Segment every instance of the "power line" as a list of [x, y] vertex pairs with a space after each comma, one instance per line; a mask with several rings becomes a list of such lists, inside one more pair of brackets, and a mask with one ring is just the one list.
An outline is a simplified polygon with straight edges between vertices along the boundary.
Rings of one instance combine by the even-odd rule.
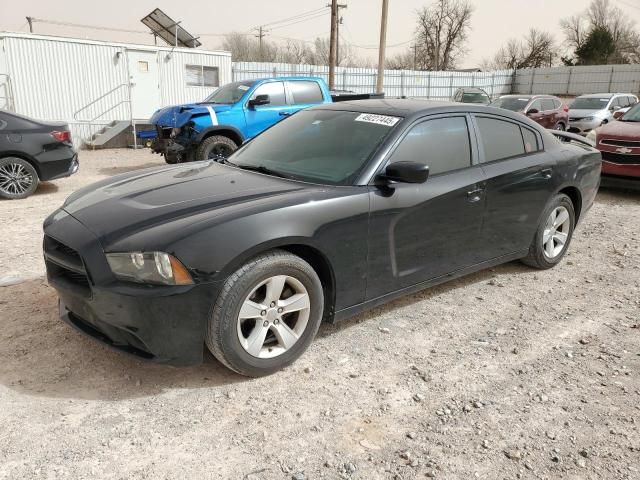
[[[267, 23], [262, 24], [262, 26], [269, 26], [269, 27], [280, 24], [300, 19], [305, 17], [315, 15], [325, 9], [323, 8], [317, 8], [319, 9], [312, 10], [288, 17], [275, 21]], [[249, 30], [255, 30], [258, 26], [257, 26]]]
[[271, 27], [272, 30], [283, 28], [300, 23], [301, 23], [319, 18], [326, 16], [328, 12], [324, 11], [319, 14], [301, 19], [282, 25], [278, 25], [274, 27]]
[[141, 34], [151, 34], [151, 32], [147, 31], [126, 29], [100, 26], [83, 24], [79, 24], [68, 22], [59, 21], [42, 19], [30, 17], [33, 23], [40, 23], [54, 25], [71, 27], [76, 28], [86, 28], [105, 31], [113, 31], [126, 33]]

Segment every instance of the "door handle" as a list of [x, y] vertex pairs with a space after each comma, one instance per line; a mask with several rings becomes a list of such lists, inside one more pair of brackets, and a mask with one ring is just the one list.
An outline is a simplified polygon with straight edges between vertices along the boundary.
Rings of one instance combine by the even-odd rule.
[[468, 201], [473, 203], [476, 202], [480, 201], [484, 190], [483, 188], [477, 188], [467, 192], [467, 197]]
[[282, 111], [278, 113], [280, 114], [279, 115], [284, 117], [289, 116], [292, 114], [289, 112]]
[[552, 177], [552, 170], [551, 168], [548, 168], [540, 170], [541, 175], [546, 179], [551, 179]]

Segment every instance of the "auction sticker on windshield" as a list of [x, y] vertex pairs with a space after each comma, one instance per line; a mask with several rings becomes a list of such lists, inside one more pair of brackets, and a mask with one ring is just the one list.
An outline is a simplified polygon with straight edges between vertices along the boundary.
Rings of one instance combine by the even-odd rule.
[[395, 125], [401, 118], [391, 116], [372, 114], [361, 114], [355, 118], [355, 121], [365, 122], [383, 125], [391, 127]]

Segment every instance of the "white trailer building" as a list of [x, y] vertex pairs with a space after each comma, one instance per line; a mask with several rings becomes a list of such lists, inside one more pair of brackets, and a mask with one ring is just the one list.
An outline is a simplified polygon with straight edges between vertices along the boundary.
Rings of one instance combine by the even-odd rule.
[[232, 80], [231, 54], [227, 52], [117, 43], [30, 34], [0, 32], [0, 108], [41, 119], [65, 121], [69, 124], [77, 145], [101, 146], [118, 135], [148, 121], [155, 110], [163, 106], [202, 100], [219, 86]]

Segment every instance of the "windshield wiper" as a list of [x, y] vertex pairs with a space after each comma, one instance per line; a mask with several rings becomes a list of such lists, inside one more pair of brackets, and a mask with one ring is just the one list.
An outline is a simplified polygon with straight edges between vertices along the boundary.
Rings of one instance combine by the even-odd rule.
[[283, 173], [271, 169], [263, 165], [241, 165], [233, 163], [225, 159], [224, 163], [244, 170], [253, 171], [282, 178], [292, 179], [293, 177]]

